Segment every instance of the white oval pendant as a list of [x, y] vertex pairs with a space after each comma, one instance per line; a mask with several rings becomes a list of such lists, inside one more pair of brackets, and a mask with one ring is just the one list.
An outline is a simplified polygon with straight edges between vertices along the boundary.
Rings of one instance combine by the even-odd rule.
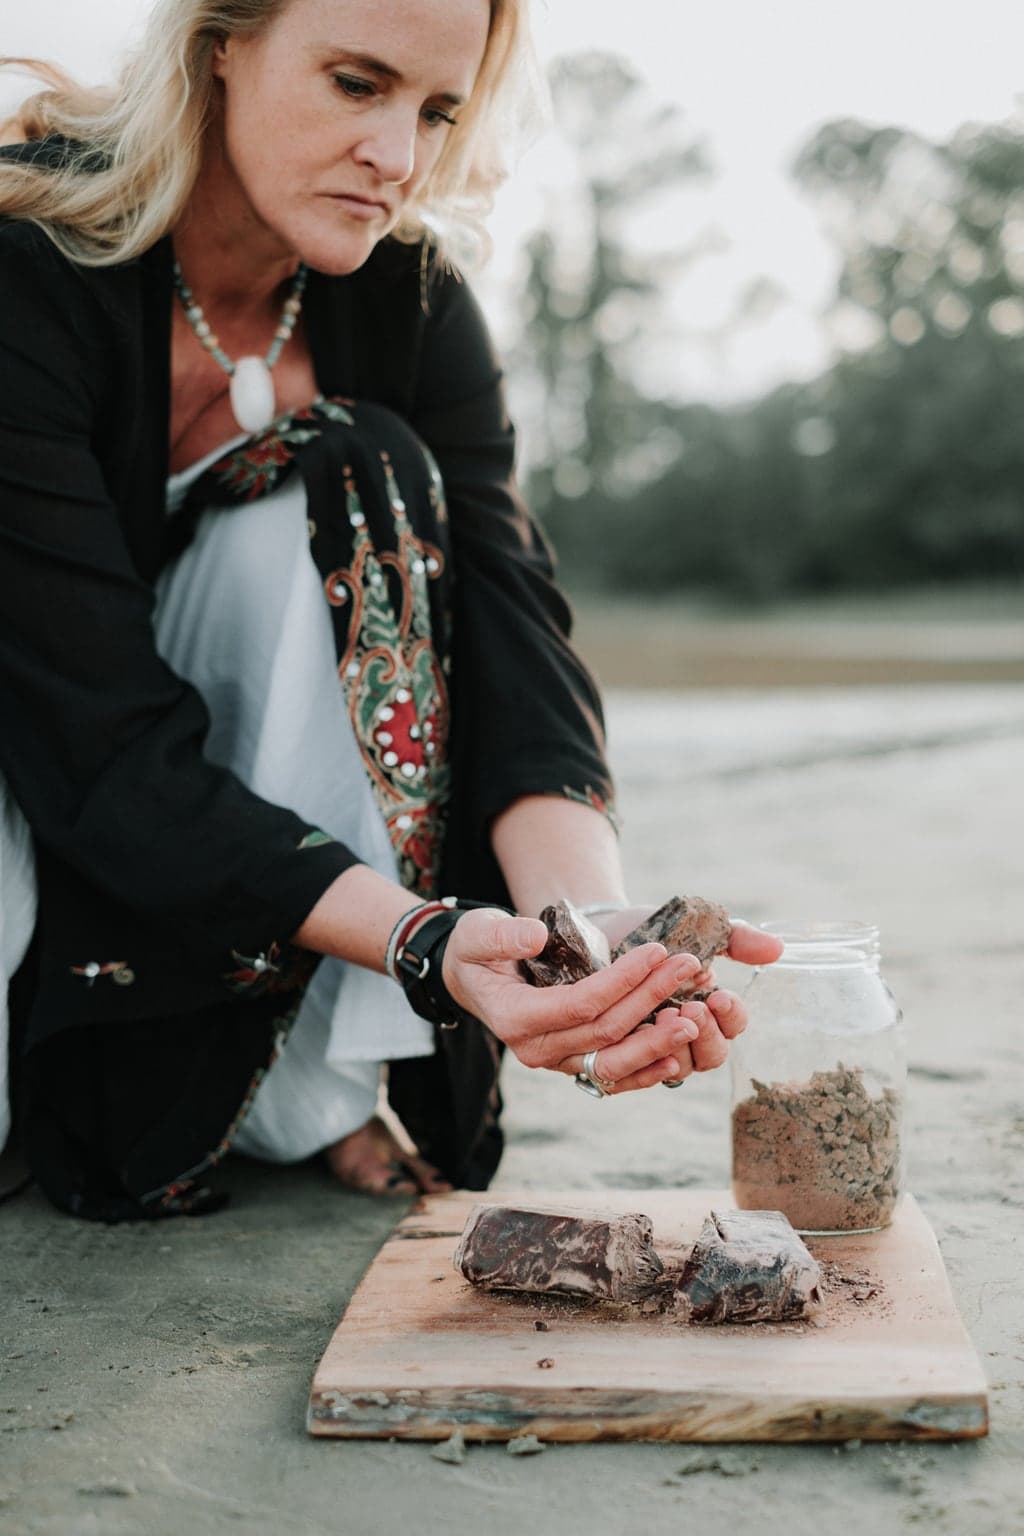
[[235, 419], [243, 430], [250, 432], [260, 431], [274, 421], [276, 410], [275, 391], [270, 371], [263, 359], [256, 356], [248, 356], [237, 360], [230, 382], [230, 402]]

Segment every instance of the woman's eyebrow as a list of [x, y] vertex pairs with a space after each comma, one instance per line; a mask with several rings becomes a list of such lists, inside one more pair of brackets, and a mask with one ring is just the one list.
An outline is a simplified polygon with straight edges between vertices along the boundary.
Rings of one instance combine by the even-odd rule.
[[[392, 81], [396, 84], [403, 84], [405, 78], [397, 68], [369, 55], [358, 53], [345, 49], [338, 48], [329, 50], [339, 61]], [[455, 93], [442, 91], [435, 94], [435, 98], [454, 107], [465, 106], [465, 98]]]

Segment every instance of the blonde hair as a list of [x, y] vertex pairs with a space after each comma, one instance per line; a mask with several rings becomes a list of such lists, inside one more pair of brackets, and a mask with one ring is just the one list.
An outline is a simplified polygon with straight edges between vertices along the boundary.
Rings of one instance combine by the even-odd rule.
[[[134, 259], [172, 229], [181, 217], [199, 171], [213, 107], [213, 54], [216, 43], [226, 36], [256, 34], [268, 26], [291, 0], [157, 0], [139, 49], [130, 57], [116, 87], [85, 88], [52, 64], [34, 59], [0, 58], [0, 67], [16, 66], [47, 82], [50, 88], [29, 98], [0, 130], [0, 143], [60, 136], [68, 142], [63, 153], [41, 165], [0, 156], [0, 215], [31, 220], [40, 226], [66, 256], [83, 265], [106, 266]], [[424, 187], [405, 211], [395, 237], [416, 244], [426, 236], [461, 262], [469, 262], [488, 249], [483, 223], [505, 172], [506, 150], [543, 98], [531, 45], [525, 0], [492, 0], [488, 43], [473, 92]]]

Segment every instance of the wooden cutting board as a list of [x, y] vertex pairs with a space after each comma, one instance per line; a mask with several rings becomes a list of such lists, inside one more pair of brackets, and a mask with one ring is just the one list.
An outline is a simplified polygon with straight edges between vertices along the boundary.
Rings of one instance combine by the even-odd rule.
[[[978, 1360], [958, 1314], [936, 1240], [917, 1203], [908, 1196], [889, 1230], [869, 1236], [808, 1240], [826, 1271], [826, 1299], [816, 1323], [701, 1328], [564, 1299], [521, 1297], [476, 1291], [453, 1270], [452, 1254], [476, 1195], [457, 1193], [424, 1199], [384, 1245], [355, 1294], [315, 1373], [307, 1424], [313, 1436], [440, 1440], [460, 1428], [467, 1439], [501, 1441], [531, 1432], [546, 1441], [799, 1441], [963, 1438], [988, 1433], [987, 1386]], [[531, 1191], [491, 1196], [493, 1203], [527, 1203], [565, 1210], [644, 1211], [653, 1219], [658, 1251], [667, 1259], [688, 1249], [711, 1208], [732, 1208], [731, 1197], [717, 1191]]]

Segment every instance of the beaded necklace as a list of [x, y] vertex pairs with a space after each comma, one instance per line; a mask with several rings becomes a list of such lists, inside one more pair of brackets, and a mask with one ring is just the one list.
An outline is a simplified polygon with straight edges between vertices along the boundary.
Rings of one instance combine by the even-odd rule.
[[265, 357], [246, 356], [234, 361], [225, 353], [191, 290], [185, 282], [179, 262], [175, 259], [173, 269], [174, 285], [189, 324], [201, 344], [231, 379], [229, 394], [232, 410], [239, 427], [246, 432], [260, 431], [271, 424], [277, 414], [276, 396], [271, 372], [293, 332], [302, 308], [302, 297], [307, 277], [307, 266], [300, 265], [287, 297], [270, 347]]

